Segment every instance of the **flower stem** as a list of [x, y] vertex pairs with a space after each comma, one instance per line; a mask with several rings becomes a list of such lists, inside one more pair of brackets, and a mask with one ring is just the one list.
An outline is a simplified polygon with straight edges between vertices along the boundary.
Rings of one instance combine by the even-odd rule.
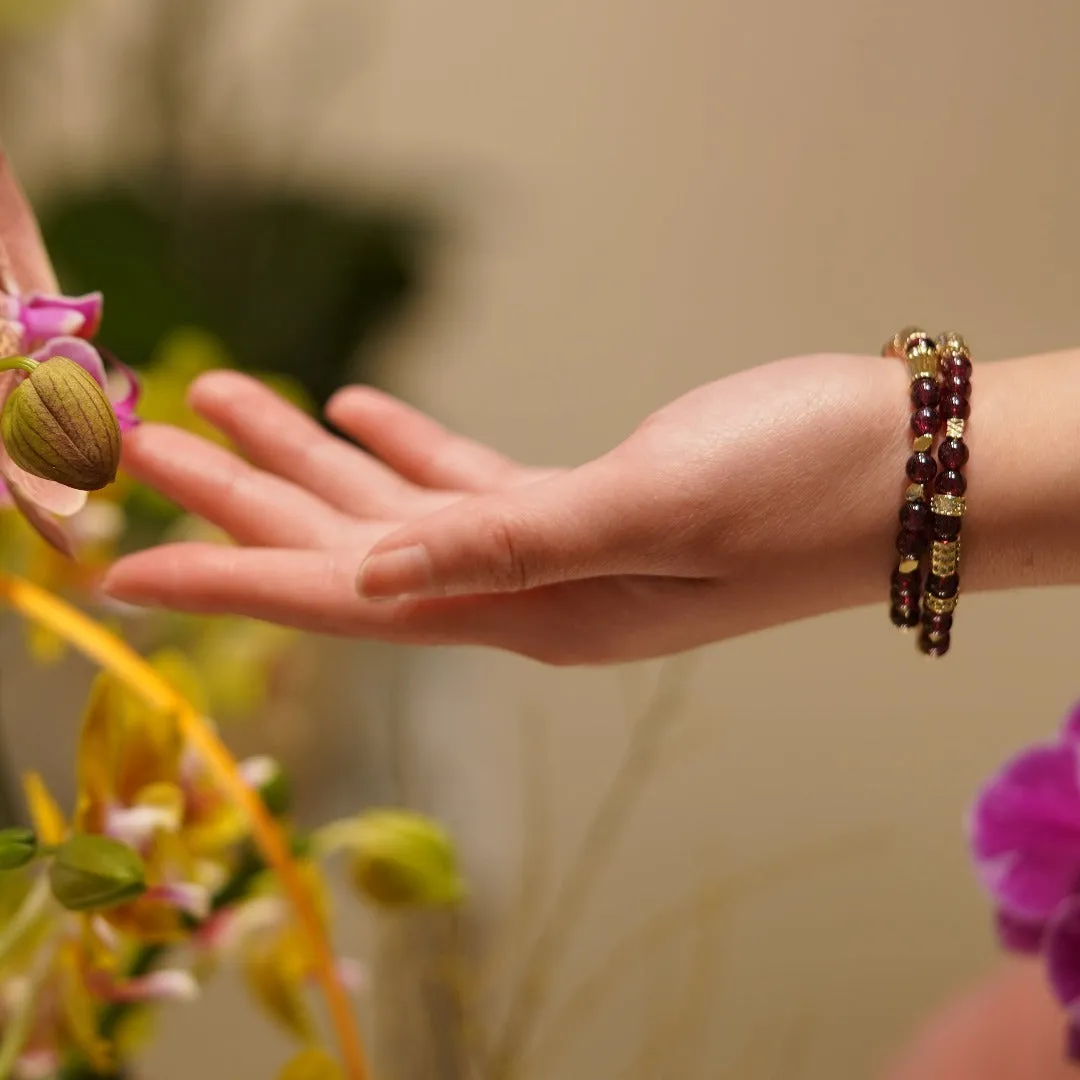
[[20, 370], [28, 374], [32, 373], [39, 365], [39, 362], [29, 357], [23, 356], [8, 356], [10, 357], [0, 358], [0, 372], [16, 370]]
[[243, 780], [228, 749], [199, 713], [135, 651], [101, 625], [52, 594], [19, 577], [0, 573], [0, 599], [30, 620], [60, 636], [142, 697], [151, 707], [174, 713], [187, 741], [199, 751], [248, 818], [260, 853], [278, 876], [313, 955], [318, 981], [324, 994], [349, 1080], [367, 1080], [365, 1057], [347, 992], [339, 977], [327, 937], [312, 898], [296, 868], [286, 839], [256, 792]]

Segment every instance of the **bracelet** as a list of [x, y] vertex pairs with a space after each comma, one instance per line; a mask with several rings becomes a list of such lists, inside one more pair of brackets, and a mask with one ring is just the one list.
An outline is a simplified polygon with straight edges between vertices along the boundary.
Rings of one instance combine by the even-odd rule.
[[936, 477], [930, 504], [930, 572], [926, 578], [923, 616], [919, 647], [927, 656], [940, 657], [949, 650], [953, 619], [959, 596], [960, 535], [965, 506], [966, 481], [962, 471], [970, 453], [964, 439], [965, 425], [970, 413], [970, 403], [972, 362], [968, 347], [961, 336], [950, 332], [940, 336], [937, 341], [941, 392], [940, 413], [945, 422], [945, 436], [937, 451], [941, 468]]
[[906, 630], [919, 625], [923, 558], [928, 546], [928, 530], [930, 511], [926, 487], [937, 475], [937, 465], [931, 452], [935, 436], [941, 427], [938, 347], [931, 335], [918, 328], [908, 327], [898, 333], [882, 350], [882, 355], [904, 359], [910, 373], [910, 392], [913, 409], [910, 422], [913, 435], [912, 453], [907, 462], [906, 472], [909, 483], [899, 514], [900, 529], [896, 539], [898, 560], [891, 579], [890, 619], [896, 627]]

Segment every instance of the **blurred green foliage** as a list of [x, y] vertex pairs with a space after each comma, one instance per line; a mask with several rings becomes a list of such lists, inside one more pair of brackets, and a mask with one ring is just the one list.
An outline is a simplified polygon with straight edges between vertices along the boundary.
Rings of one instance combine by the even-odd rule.
[[361, 367], [382, 333], [409, 310], [422, 290], [436, 232], [434, 223], [412, 205], [358, 200], [336, 204], [316, 197], [237, 182], [230, 186], [195, 186], [188, 181], [165, 198], [148, 183], [68, 191], [40, 208], [41, 224], [66, 292], [102, 290], [108, 299], [100, 344], [134, 367], [143, 367], [169, 333], [178, 327], [197, 326], [218, 338], [238, 367], [294, 377], [320, 406], [343, 379], [351, 360]]

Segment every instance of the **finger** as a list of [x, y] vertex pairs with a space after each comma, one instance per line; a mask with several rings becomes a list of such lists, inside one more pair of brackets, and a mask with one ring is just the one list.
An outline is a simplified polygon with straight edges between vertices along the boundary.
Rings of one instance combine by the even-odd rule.
[[326, 408], [326, 415], [334, 425], [365, 446], [403, 477], [428, 488], [474, 492], [484, 492], [499, 489], [521, 479], [527, 479], [530, 471], [490, 448], [449, 431], [427, 415], [372, 387], [352, 386], [341, 390], [331, 398]]
[[125, 436], [123, 464], [129, 472], [187, 510], [218, 526], [240, 543], [294, 547], [321, 547], [352, 542], [354, 523], [308, 493], [283, 480], [256, 469], [228, 451], [187, 432], [166, 425], [144, 424]]
[[314, 419], [300, 411], [257, 380], [237, 372], [217, 371], [205, 374], [194, 383], [189, 394], [191, 405], [198, 413], [229, 437], [255, 465], [290, 481], [318, 496], [330, 505], [353, 515], [397, 519], [416, 513], [429, 512], [446, 501], [426, 499], [422, 491], [361, 450], [328, 433]]
[[633, 463], [611, 456], [571, 472], [503, 493], [470, 498], [402, 527], [375, 547], [361, 567], [356, 587], [365, 597], [442, 596], [521, 591], [555, 583], [622, 574], [687, 574], [684, 564], [696, 551], [695, 545], [670, 542], [679, 521], [678, 493], [647, 479]]
[[102, 584], [103, 592], [119, 601], [146, 606], [159, 606], [190, 613], [242, 615], [318, 633], [331, 633], [421, 644], [491, 644], [527, 652], [526, 633], [534, 633], [536, 620], [526, 617], [524, 597], [468, 599], [403, 605], [365, 602], [357, 597], [354, 587], [357, 558], [354, 551], [306, 551], [228, 547], [210, 544], [184, 543], [156, 547], [122, 558], [111, 567]]

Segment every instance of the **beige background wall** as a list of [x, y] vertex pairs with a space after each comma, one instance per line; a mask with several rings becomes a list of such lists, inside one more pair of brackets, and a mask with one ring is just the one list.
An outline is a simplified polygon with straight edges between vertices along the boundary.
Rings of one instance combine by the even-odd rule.
[[[305, 63], [355, 50], [355, 74], [303, 106], [241, 95], [232, 119], [207, 89], [212, 127], [196, 140], [218, 168], [237, 154], [277, 169], [289, 147], [297, 176], [420, 184], [458, 210], [461, 233], [429, 320], [386, 351], [384, 382], [448, 422], [528, 460], [571, 464], [610, 446], [647, 412], [691, 385], [782, 355], [826, 349], [872, 352], [896, 326], [914, 319], [963, 329], [985, 360], [1080, 343], [1077, 177], [1080, 173], [1080, 9], [1068, 0], [1019, 5], [999, 0], [786, 0], [756, 5], [718, 0], [456, 0], [400, 0], [379, 4], [304, 0], [307, 26], [287, 43]], [[718, 877], [856, 836], [869, 849], [815, 868], [707, 926], [688, 918], [686, 935], [628, 967], [582, 1033], [567, 1029], [528, 1077], [628, 1077], [645, 1015], [702, 1004], [661, 1064], [639, 1059], [638, 1076], [812, 1079], [867, 1076], [937, 997], [983, 968], [993, 954], [984, 904], [971, 884], [960, 827], [963, 810], [981, 778], [1020, 742], [1049, 732], [1080, 689], [1074, 592], [969, 598], [953, 655], [935, 667], [917, 661], [874, 609], [795, 626], [704, 651], [687, 681], [687, 708], [655, 754], [654, 769], [553, 980], [555, 1002], [631, 927]], [[495, 923], [515, 895], [523, 847], [549, 895], [625, 745], [628, 712], [656, 672], [551, 672], [506, 656], [448, 651], [407, 654], [405, 709], [395, 728], [407, 744], [411, 793], [459, 832], [484, 910]], [[28, 90], [28, 111], [47, 101], [90, 110], [64, 137], [15, 125], [8, 142], [32, 143], [43, 183], [79, 142], [106, 169], [123, 168], [124, 148], [109, 156], [109, 107], [78, 102], [81, 89], [123, 77], [97, 54], [96, 64], [55, 71]], [[191, 1041], [190, 1032], [238, 1030], [229, 1012], [176, 1020], [158, 1076], [259, 1074], [260, 1049], [229, 1051], [230, 1069], [216, 1068], [221, 1043]], [[212, 51], [261, 63], [274, 29], [238, 13]], [[528, 760], [546, 769], [543, 842], [522, 840]], [[266, 131], [236, 151], [222, 134], [254, 117]], [[132, 32], [134, 4], [102, 4]], [[941, 703], [934, 716], [916, 714], [916, 692]], [[521, 754], [522, 717], [535, 741]]]

